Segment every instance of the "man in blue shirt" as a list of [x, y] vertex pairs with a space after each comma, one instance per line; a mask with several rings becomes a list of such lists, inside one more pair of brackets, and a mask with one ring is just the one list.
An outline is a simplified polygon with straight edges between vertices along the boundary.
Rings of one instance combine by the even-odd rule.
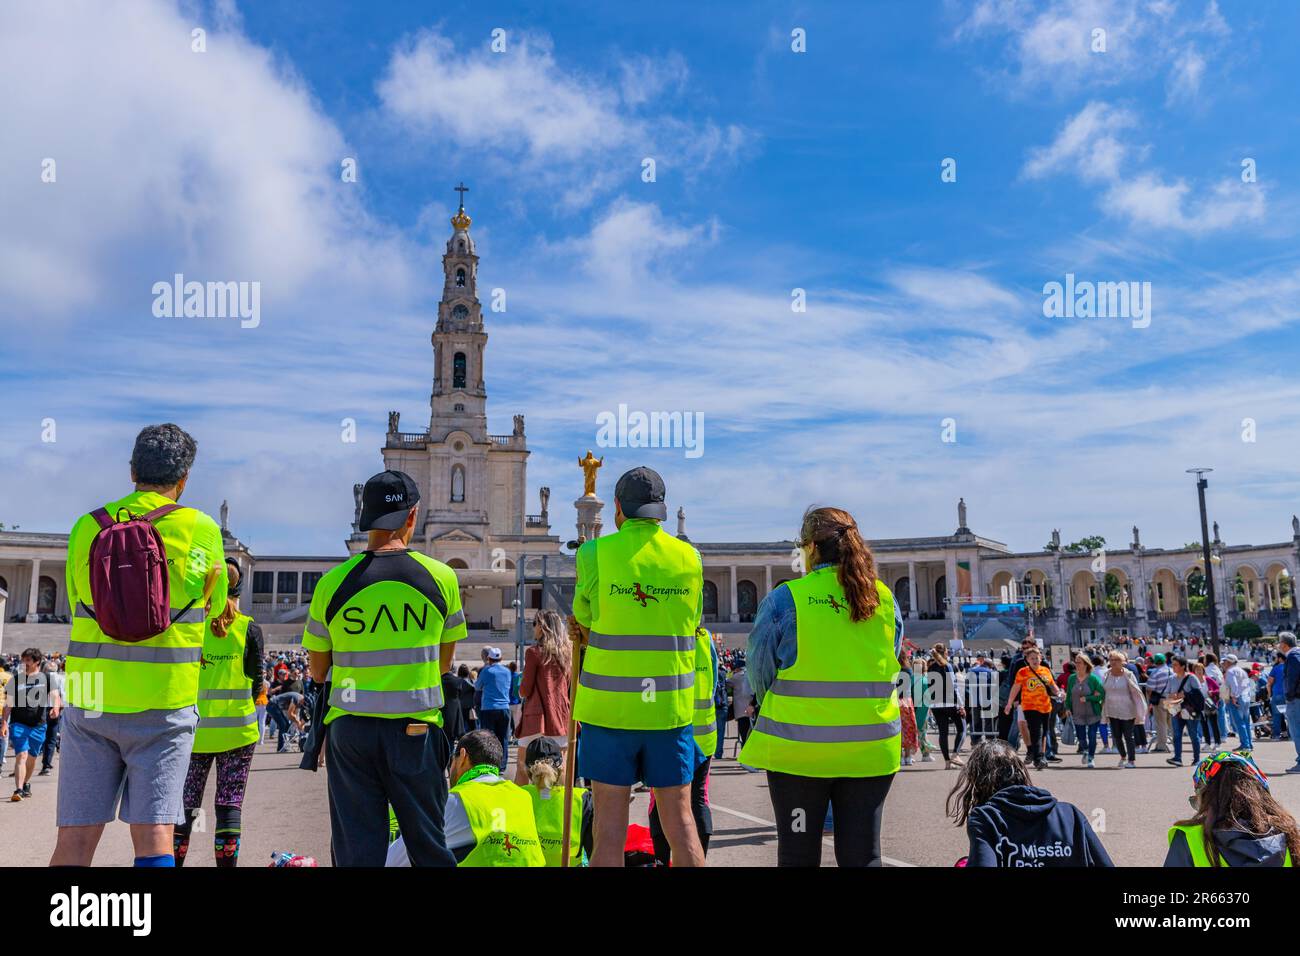
[[479, 717], [479, 728], [490, 730], [502, 743], [501, 772], [505, 773], [510, 729], [510, 708], [511, 672], [501, 664], [501, 649], [496, 647], [489, 647], [485, 649], [486, 665], [480, 671], [475, 690], [475, 710]]

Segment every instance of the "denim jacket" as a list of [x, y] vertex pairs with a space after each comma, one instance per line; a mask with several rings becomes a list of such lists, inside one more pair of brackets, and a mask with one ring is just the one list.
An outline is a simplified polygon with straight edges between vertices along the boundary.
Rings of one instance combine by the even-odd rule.
[[[767, 690], [775, 679], [777, 671], [794, 666], [797, 655], [796, 609], [791, 591], [783, 583], [769, 593], [760, 604], [748, 641], [746, 656], [747, 675], [756, 699], [760, 707]], [[895, 654], [900, 653], [904, 629], [899, 603], [895, 602]], [[812, 570], [833, 566], [824, 562]]]

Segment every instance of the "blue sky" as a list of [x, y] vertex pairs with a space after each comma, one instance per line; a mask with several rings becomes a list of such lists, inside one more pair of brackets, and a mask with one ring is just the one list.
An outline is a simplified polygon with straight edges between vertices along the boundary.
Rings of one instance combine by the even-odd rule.
[[[704, 413], [705, 455], [688, 460], [681, 449], [607, 449], [606, 479], [642, 461], [661, 470], [695, 540], [773, 540], [791, 535], [807, 503], [838, 503], [854, 511], [868, 538], [949, 533], [964, 495], [974, 530], [1023, 550], [1096, 532], [1120, 546], [1137, 523], [1148, 546], [1179, 546], [1198, 532], [1190, 465], [1212, 465], [1210, 508], [1229, 544], [1286, 540], [1296, 503], [1297, 190], [1288, 165], [1300, 132], [1294, 107], [1300, 10], [1294, 3], [1022, 2], [709, 5], [150, 3], [6, 6], [0, 12], [0, 77], [7, 135], [0, 145], [0, 408], [0, 520], [32, 530], [64, 530], [79, 513], [120, 492], [133, 433], [148, 421], [177, 420], [201, 443], [189, 500], [212, 510], [229, 498], [234, 529], [260, 553], [339, 553], [352, 511], [351, 484], [378, 469], [387, 410], [402, 410], [404, 429], [426, 423], [440, 257], [462, 178], [481, 258], [480, 289], [505, 288], [508, 311], [487, 314], [490, 429], [508, 433], [512, 413], [526, 413], [531, 448], [529, 511], [546, 483], [562, 535], [599, 412], [628, 407]], [[179, 271], [192, 279], [261, 282], [262, 323], [153, 317], [151, 285]], [[1151, 282], [1152, 320], [1044, 317], [1042, 286], [1069, 273], [1094, 282]], [[356, 158], [358, 182], [340, 182], [340, 161]], [[340, 441], [341, 420], [357, 420], [357, 443]], [[806, 289], [807, 313], [791, 312], [793, 288]], [[206, 29], [206, 52], [191, 51], [193, 28]], [[643, 158], [656, 159], [656, 182], [641, 181]], [[956, 182], [941, 182], [943, 159], [956, 159]], [[791, 51], [793, 29], [806, 30], [806, 53]], [[57, 161], [56, 182], [40, 181], [44, 159]], [[505, 52], [491, 51], [492, 30], [505, 30]], [[1257, 181], [1241, 181], [1245, 158], [1254, 159]]]

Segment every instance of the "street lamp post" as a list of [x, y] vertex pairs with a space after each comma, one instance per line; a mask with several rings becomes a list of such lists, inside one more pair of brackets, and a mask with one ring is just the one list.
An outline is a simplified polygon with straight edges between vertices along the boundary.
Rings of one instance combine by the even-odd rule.
[[1186, 473], [1196, 474], [1200, 514], [1204, 571], [1212, 650], [1217, 659], [1221, 659], [1217, 610], [1217, 603], [1215, 597], [1205, 496], [1208, 480], [1203, 476], [1213, 470], [1209, 468], [1191, 468]]

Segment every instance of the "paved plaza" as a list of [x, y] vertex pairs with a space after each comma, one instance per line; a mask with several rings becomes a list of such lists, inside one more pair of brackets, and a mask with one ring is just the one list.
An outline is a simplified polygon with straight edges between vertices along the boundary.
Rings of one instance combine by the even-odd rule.
[[[1063, 746], [1064, 762], [1034, 776], [1036, 783], [1047, 787], [1060, 799], [1075, 803], [1090, 817], [1113, 861], [1120, 866], [1159, 866], [1164, 858], [1168, 824], [1189, 814], [1190, 766], [1179, 769], [1166, 765], [1164, 754], [1138, 755], [1136, 770], [1116, 770], [1117, 757], [1097, 755], [1097, 770], [1083, 768], [1072, 746]], [[254, 761], [243, 812], [242, 866], [266, 866], [274, 851], [287, 850], [315, 857], [323, 866], [329, 863], [328, 805], [324, 770], [314, 774], [298, 769], [299, 753], [275, 754], [273, 744], [262, 744]], [[937, 754], [936, 762], [903, 769], [896, 779], [885, 808], [883, 851], [888, 865], [951, 866], [967, 849], [965, 834], [944, 819], [944, 801], [958, 774], [945, 769]], [[708, 859], [711, 866], [773, 866], [776, 860], [776, 840], [764, 773], [748, 773], [731, 757], [733, 742], [728, 740], [725, 759], [716, 761], [709, 781], [715, 830]], [[53, 847], [58, 761], [53, 775], [33, 781], [33, 799], [16, 804], [0, 802], [0, 866], [46, 864]], [[1262, 742], [1256, 755], [1282, 805], [1300, 817], [1300, 777], [1281, 773], [1295, 758], [1290, 742]], [[129, 865], [132, 855], [127, 827], [118, 823], [108, 827], [96, 860], [96, 865]], [[213, 860], [205, 838], [196, 831], [186, 866], [213, 866]], [[631, 821], [645, 823], [648, 795], [636, 793]], [[824, 865], [835, 865], [830, 834], [825, 841]], [[211, 819], [214, 781], [210, 779], [204, 803]], [[12, 770], [12, 757], [3, 764], [6, 777]]]

